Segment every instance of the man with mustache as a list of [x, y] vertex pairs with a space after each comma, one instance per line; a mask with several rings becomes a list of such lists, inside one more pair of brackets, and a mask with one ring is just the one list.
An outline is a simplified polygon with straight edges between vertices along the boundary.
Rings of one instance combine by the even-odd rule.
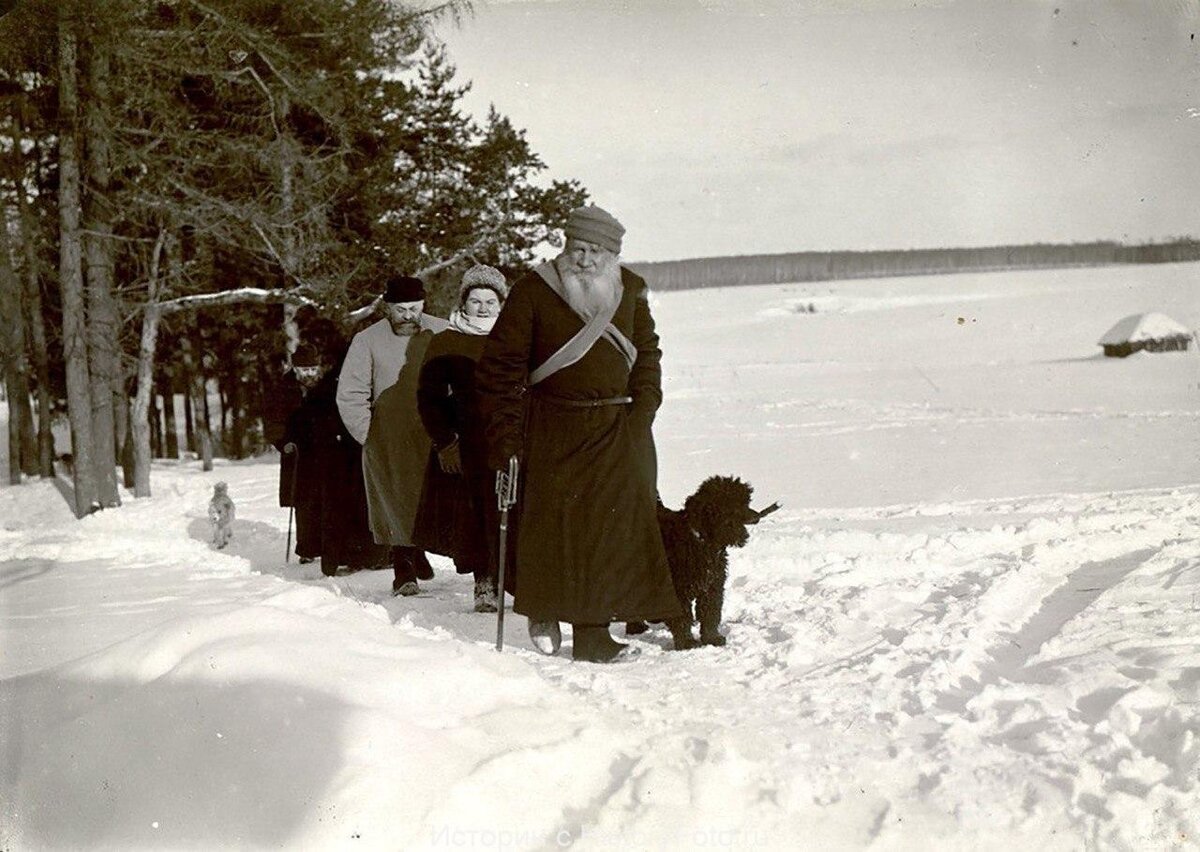
[[491, 468], [504, 471], [512, 455], [520, 457], [523, 481], [517, 535], [514, 611], [528, 616], [532, 643], [543, 653], [556, 653], [561, 642], [560, 621], [573, 624], [573, 659], [607, 663], [630, 655], [629, 647], [612, 639], [608, 625], [614, 621], [667, 619], [679, 613], [656, 518], [656, 462], [651, 425], [661, 401], [661, 354], [644, 280], [618, 263], [625, 228], [608, 212], [591, 205], [572, 210], [564, 229], [566, 240], [562, 254], [516, 281], [486, 344], [475, 374]]
[[336, 403], [347, 430], [363, 447], [363, 467], [370, 527], [376, 543], [390, 546], [394, 573], [392, 595], [416, 595], [419, 591], [417, 579], [432, 579], [433, 573], [424, 552], [412, 544], [412, 531], [430, 442], [416, 412], [416, 377], [433, 333], [442, 329], [446, 322], [424, 314], [425, 284], [417, 277], [398, 275], [389, 280], [380, 306], [384, 317], [354, 336], [338, 379]]

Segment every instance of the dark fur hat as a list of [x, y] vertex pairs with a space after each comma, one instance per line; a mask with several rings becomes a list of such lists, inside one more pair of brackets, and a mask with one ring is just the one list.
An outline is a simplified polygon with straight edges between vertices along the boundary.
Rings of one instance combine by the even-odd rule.
[[389, 303], [414, 302], [424, 300], [426, 296], [424, 283], [420, 278], [404, 275], [395, 275], [388, 280], [382, 301]]
[[321, 352], [312, 343], [306, 342], [301, 342], [292, 356], [292, 365], [298, 367], [306, 367], [319, 366], [322, 362]]

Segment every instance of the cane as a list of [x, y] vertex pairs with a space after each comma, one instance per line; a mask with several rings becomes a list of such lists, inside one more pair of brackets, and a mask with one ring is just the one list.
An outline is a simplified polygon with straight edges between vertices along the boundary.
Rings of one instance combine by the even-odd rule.
[[496, 474], [496, 493], [499, 512], [498, 595], [496, 651], [503, 652], [503, 631], [505, 607], [505, 569], [507, 550], [508, 517], [510, 508], [516, 503], [518, 472], [518, 458], [514, 455], [510, 457], [507, 472], [501, 471]]
[[285, 548], [285, 564], [290, 564], [290, 559], [293, 517], [295, 509], [295, 503], [296, 481], [298, 477], [298, 448], [294, 443], [288, 442], [292, 449], [288, 451], [285, 445], [285, 453], [293, 455], [293, 471], [289, 491], [289, 512], [286, 545]]

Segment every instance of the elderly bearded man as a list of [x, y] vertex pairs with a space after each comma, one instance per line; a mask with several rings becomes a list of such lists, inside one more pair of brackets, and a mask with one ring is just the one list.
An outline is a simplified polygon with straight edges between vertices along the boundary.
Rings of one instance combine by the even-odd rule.
[[679, 614], [656, 518], [656, 462], [651, 425], [661, 401], [661, 355], [644, 280], [618, 263], [624, 227], [606, 211], [589, 205], [572, 211], [565, 227], [566, 246], [557, 259], [539, 266], [515, 282], [488, 340], [475, 375], [485, 427], [489, 467], [502, 471], [513, 454], [521, 458], [523, 481], [516, 546], [515, 611], [529, 617], [532, 642], [542, 653], [556, 653], [561, 641], [559, 622], [573, 623], [573, 659], [607, 663], [628, 655], [627, 646], [613, 640], [608, 628], [612, 621], [663, 620]]
[[413, 526], [423, 480], [424, 468], [430, 444], [417, 412], [417, 379], [426, 349], [434, 333], [445, 328], [445, 321], [424, 314], [425, 287], [420, 278], [396, 275], [389, 280], [380, 306], [384, 317], [354, 336], [337, 381], [336, 405], [347, 430], [363, 447], [363, 468], [370, 528], [376, 542], [390, 547], [394, 572], [393, 595], [415, 595], [420, 591], [416, 579], [432, 579], [433, 573], [424, 552], [412, 544]]

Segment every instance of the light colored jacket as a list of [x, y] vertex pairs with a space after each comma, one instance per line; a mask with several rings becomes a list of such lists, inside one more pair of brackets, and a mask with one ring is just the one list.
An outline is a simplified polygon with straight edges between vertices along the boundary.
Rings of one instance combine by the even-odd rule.
[[[374, 404], [382, 392], [395, 383], [406, 361], [411, 337], [394, 334], [387, 320], [381, 319], [354, 336], [349, 348], [339, 375], [336, 402], [340, 416], [350, 434], [361, 444], [365, 444], [370, 428]], [[446, 328], [446, 321], [429, 315], [421, 315], [421, 328], [436, 332]]]

